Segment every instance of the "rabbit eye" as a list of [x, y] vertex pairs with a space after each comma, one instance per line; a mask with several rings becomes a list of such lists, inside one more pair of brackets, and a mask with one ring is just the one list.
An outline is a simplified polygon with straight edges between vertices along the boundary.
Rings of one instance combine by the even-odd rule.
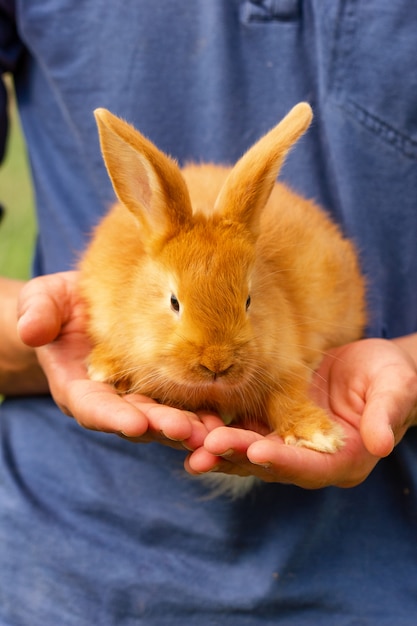
[[251, 303], [251, 297], [249, 294], [246, 301], [246, 312], [249, 308]]
[[171, 294], [170, 302], [171, 306], [171, 308], [173, 311], [178, 313], [180, 310], [180, 304], [177, 298], [174, 294]]

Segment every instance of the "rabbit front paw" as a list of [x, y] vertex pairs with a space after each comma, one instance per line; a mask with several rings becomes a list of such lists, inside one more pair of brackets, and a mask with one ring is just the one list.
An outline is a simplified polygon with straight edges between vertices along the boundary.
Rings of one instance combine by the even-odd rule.
[[334, 453], [343, 447], [344, 443], [343, 431], [338, 425], [334, 424], [331, 429], [325, 431], [321, 430], [314, 431], [306, 437], [306, 436], [300, 436], [295, 433], [287, 433], [284, 437], [284, 443], [288, 445], [305, 447], [316, 451], [328, 453]]
[[281, 411], [276, 411], [275, 415], [280, 415], [280, 419], [270, 425], [275, 427], [275, 432], [283, 438], [285, 444], [295, 446], [304, 447], [321, 452], [330, 453], [334, 453], [343, 447], [344, 443], [344, 432], [341, 426], [333, 421], [325, 410], [306, 399], [299, 401], [294, 401], [291, 405], [287, 400], [287, 406], [281, 407]]

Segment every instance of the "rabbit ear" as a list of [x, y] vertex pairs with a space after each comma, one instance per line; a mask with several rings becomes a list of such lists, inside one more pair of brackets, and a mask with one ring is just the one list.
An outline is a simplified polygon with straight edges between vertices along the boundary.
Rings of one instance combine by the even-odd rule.
[[151, 242], [178, 232], [190, 220], [192, 212], [188, 191], [178, 166], [173, 160], [159, 150], [134, 128], [105, 109], [101, 108], [94, 111], [98, 128], [103, 157], [115, 191], [119, 199], [139, 220], [144, 229], [147, 240]]
[[276, 181], [277, 176], [287, 154], [291, 147], [308, 128], [312, 118], [312, 111], [310, 105], [306, 103], [298, 103], [281, 122], [264, 136], [245, 153], [232, 169], [216, 201], [216, 210], [229, 219], [242, 223], [250, 229], [254, 236], [258, 234], [260, 214], [265, 206]]

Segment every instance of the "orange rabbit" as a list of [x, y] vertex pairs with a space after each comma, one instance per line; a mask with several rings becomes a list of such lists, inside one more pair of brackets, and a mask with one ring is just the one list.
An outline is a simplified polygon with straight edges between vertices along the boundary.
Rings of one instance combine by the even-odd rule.
[[353, 246], [320, 208], [275, 181], [288, 150], [307, 129], [313, 116], [309, 104], [300, 103], [273, 129], [262, 138], [231, 168], [211, 164], [189, 165], [182, 169], [127, 123], [101, 108], [95, 112], [105, 162], [119, 201], [100, 224], [80, 264], [82, 292], [88, 305], [90, 335], [94, 346], [88, 363], [91, 379], [113, 383], [120, 392], [139, 392], [164, 403], [193, 411], [204, 408], [217, 411], [227, 424], [233, 421], [250, 428], [265, 426], [281, 435], [287, 444], [301, 445], [325, 452], [334, 452], [344, 444], [340, 427], [307, 397], [310, 378], [326, 349], [360, 338], [365, 324], [364, 285]]

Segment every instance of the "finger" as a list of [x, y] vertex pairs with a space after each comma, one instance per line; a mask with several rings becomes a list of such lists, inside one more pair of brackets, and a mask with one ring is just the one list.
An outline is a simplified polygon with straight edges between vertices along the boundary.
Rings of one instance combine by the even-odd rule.
[[207, 436], [204, 443], [204, 448], [210, 453], [216, 456], [227, 458], [236, 462], [246, 457], [246, 453], [249, 446], [254, 442], [264, 438], [260, 434], [253, 431], [237, 428], [223, 426], [216, 428], [211, 432]]
[[146, 417], [148, 421], [148, 429], [156, 434], [160, 434], [172, 441], [183, 442], [186, 448], [193, 449], [203, 445], [204, 439], [207, 434], [207, 429], [195, 414], [175, 408], [160, 404], [151, 399], [138, 394], [133, 394], [125, 396], [126, 401], [139, 409]]
[[[21, 290], [18, 303], [18, 330], [21, 340], [31, 347], [37, 347], [52, 342], [58, 335], [64, 320], [65, 310], [68, 297], [66, 283], [63, 279], [61, 273], [37, 278], [28, 282]], [[73, 273], [67, 272], [68, 276]]]
[[192, 475], [196, 475], [216, 471], [226, 471], [226, 467], [227, 463], [220, 458], [210, 453], [202, 447], [200, 447], [193, 452], [185, 459], [184, 466], [187, 472]]
[[60, 312], [55, 302], [46, 294], [28, 295], [24, 302], [24, 308], [19, 312], [19, 316], [17, 324], [17, 331], [23, 343], [33, 348], [44, 345], [53, 341], [58, 335], [60, 331], [62, 322]]
[[301, 447], [285, 445], [278, 438], [272, 437], [255, 442], [248, 448], [247, 455], [249, 460], [253, 463], [267, 469], [276, 482], [292, 484], [309, 489], [316, 489], [333, 484], [338, 483], [340, 457], [336, 458], [342, 453], [332, 454], [326, 454]]
[[[199, 448], [187, 458], [185, 466], [189, 473], [203, 473], [217, 471], [228, 473], [239, 473], [239, 465], [250, 465], [246, 456], [246, 449], [251, 442], [260, 435], [239, 429], [222, 426], [218, 426], [209, 432], [204, 441], [204, 447]], [[219, 417], [206, 415], [211, 426], [218, 424]], [[244, 474], [249, 473], [244, 470]]]
[[360, 426], [361, 435], [365, 445], [371, 454], [380, 457], [384, 457], [391, 453], [395, 445], [399, 442], [414, 419], [417, 403], [417, 376], [413, 367], [397, 364], [392, 367], [388, 367], [375, 379], [366, 396], [366, 401]]
[[258, 440], [262, 436], [257, 433], [236, 428], [220, 426], [211, 431], [204, 440], [204, 447], [198, 449], [186, 459], [185, 468], [189, 473], [198, 474], [210, 472], [221, 472], [229, 474], [237, 474], [242, 476], [255, 475], [260, 474], [259, 470], [250, 463], [246, 455], [246, 451], [249, 445], [254, 441]]
[[364, 443], [368, 451], [372, 454], [380, 458], [387, 456], [391, 453], [395, 445], [395, 438], [393, 428], [390, 424], [398, 421], [399, 413], [398, 408], [388, 405], [391, 404], [390, 398], [376, 398], [372, 401], [368, 403], [362, 417], [360, 428], [361, 435]]
[[404, 397], [397, 397], [397, 395], [388, 392], [374, 396], [367, 402], [361, 422], [360, 429], [362, 438], [367, 449], [371, 454], [380, 458], [387, 456], [391, 453], [394, 447], [400, 440], [406, 431], [413, 411], [413, 402], [409, 401]]
[[103, 383], [98, 383], [87, 380], [74, 380], [69, 383], [64, 404], [59, 404], [64, 413], [75, 418], [78, 423], [85, 428], [111, 433], [123, 433], [129, 437], [138, 437], [144, 434], [149, 426], [145, 415], [138, 409], [128, 403], [109, 386]]
[[199, 419], [205, 426], [209, 432], [219, 427], [223, 427], [224, 423], [222, 419], [215, 413], [203, 411], [197, 411], [197, 415]]

